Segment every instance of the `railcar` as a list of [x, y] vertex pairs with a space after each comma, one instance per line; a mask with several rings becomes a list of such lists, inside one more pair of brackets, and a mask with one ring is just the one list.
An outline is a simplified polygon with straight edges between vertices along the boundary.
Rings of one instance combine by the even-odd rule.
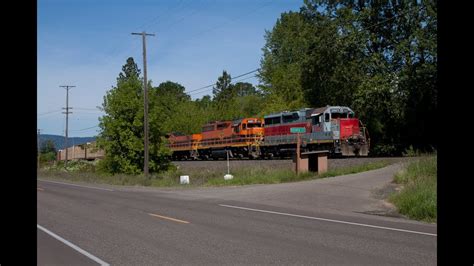
[[201, 133], [189, 135], [169, 134], [169, 146], [173, 153], [172, 158], [176, 160], [183, 159], [212, 159], [225, 158], [228, 154], [229, 158], [272, 158], [276, 157], [285, 158], [293, 156], [296, 152], [297, 134], [291, 133], [291, 128], [304, 128], [304, 133], [300, 134], [302, 151], [329, 150], [332, 156], [368, 156], [370, 141], [367, 130], [359, 119], [355, 117], [355, 113], [348, 107], [342, 106], [328, 106], [320, 108], [304, 108], [300, 110], [279, 112], [267, 115], [263, 118], [246, 118], [234, 120], [210, 122], [202, 127]]
[[302, 151], [329, 150], [333, 156], [368, 156], [370, 141], [367, 130], [359, 119], [355, 117], [355, 113], [348, 107], [342, 106], [327, 106], [320, 108], [306, 108], [295, 111], [287, 111], [271, 114], [264, 116], [264, 140], [260, 148], [263, 157], [267, 158], [292, 156], [295, 153], [297, 140], [297, 134], [291, 133], [290, 130], [295, 127], [304, 128], [305, 133], [300, 133]]
[[211, 122], [203, 126], [200, 134], [196, 134], [185, 136], [177, 136], [173, 134], [168, 135], [169, 143], [169, 147], [173, 152], [172, 159], [201, 159], [205, 160], [210, 159], [226, 158], [228, 154], [230, 158], [258, 158], [260, 154], [259, 146], [263, 139], [263, 119], [259, 118], [244, 118], [242, 119], [223, 121], [217, 121]]

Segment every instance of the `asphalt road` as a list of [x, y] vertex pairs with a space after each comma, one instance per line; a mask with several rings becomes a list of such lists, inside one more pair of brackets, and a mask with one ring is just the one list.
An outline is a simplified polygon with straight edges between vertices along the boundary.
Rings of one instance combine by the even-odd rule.
[[37, 231], [37, 257], [38, 265], [97, 265], [99, 264], [64, 243], [56, 239], [47, 233], [39, 229]]
[[[384, 186], [399, 166], [395, 165], [369, 172], [326, 179], [287, 184], [203, 189], [157, 189], [134, 187], [122, 187], [79, 184], [71, 185], [38, 180], [37, 215], [38, 224], [90, 254], [111, 265], [212, 264], [412, 264], [436, 265], [436, 225], [411, 221], [407, 219], [366, 214], [383, 205], [380, 200], [373, 196], [376, 189]], [[38, 265], [62, 264], [65, 260], [72, 264], [96, 263], [73, 249], [38, 231]]]

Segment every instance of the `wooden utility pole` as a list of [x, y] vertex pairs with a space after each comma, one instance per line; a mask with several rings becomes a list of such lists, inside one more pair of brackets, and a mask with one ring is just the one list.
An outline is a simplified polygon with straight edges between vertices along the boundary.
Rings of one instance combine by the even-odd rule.
[[143, 53], [144, 75], [144, 173], [146, 177], [148, 177], [149, 169], [148, 164], [149, 160], [148, 141], [149, 143], [148, 130], [148, 102], [147, 79], [146, 56], [146, 36], [156, 36], [153, 34], [149, 34], [144, 31], [141, 33], [132, 33], [132, 35], [140, 35], [142, 36], [143, 48]]
[[297, 139], [296, 156], [296, 175], [298, 175], [300, 171], [299, 172], [300, 168], [300, 133], [297, 133]]
[[62, 85], [58, 87], [61, 87], [66, 88], [67, 93], [66, 98], [66, 107], [64, 108], [65, 107], [61, 108], [66, 110], [66, 111], [61, 113], [66, 114], [66, 120], [65, 139], [65, 168], [67, 167], [68, 155], [68, 147], [67, 149], [68, 141], [68, 115], [73, 113], [68, 110], [73, 108], [68, 106], [68, 97], [69, 89], [75, 87], [75, 86], [66, 85]]

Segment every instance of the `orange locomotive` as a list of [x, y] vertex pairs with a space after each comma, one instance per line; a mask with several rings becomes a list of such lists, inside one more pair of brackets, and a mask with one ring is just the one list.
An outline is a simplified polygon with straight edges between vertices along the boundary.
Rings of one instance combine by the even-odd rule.
[[209, 123], [203, 126], [200, 134], [185, 135], [171, 134], [167, 136], [169, 141], [169, 147], [173, 152], [172, 159], [176, 160], [185, 159], [202, 159], [206, 160], [212, 158], [225, 158], [228, 152], [230, 158], [242, 158], [246, 157], [253, 158], [257, 158], [260, 153], [260, 145], [263, 140], [264, 129], [263, 126], [263, 119], [259, 118], [243, 118], [243, 119], [224, 121], [217, 121]]

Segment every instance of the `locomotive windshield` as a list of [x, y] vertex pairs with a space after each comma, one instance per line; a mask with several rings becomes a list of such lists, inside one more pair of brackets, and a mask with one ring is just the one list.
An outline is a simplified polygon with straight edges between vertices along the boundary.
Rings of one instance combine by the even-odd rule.
[[352, 112], [346, 112], [348, 111], [344, 112], [331, 113], [331, 119], [348, 118], [352, 118], [354, 117], [354, 113]]
[[247, 126], [248, 128], [261, 127], [262, 126], [261, 123], [248, 123]]
[[332, 113], [331, 115], [332, 119], [345, 118], [349, 117], [348, 116], [348, 113]]

